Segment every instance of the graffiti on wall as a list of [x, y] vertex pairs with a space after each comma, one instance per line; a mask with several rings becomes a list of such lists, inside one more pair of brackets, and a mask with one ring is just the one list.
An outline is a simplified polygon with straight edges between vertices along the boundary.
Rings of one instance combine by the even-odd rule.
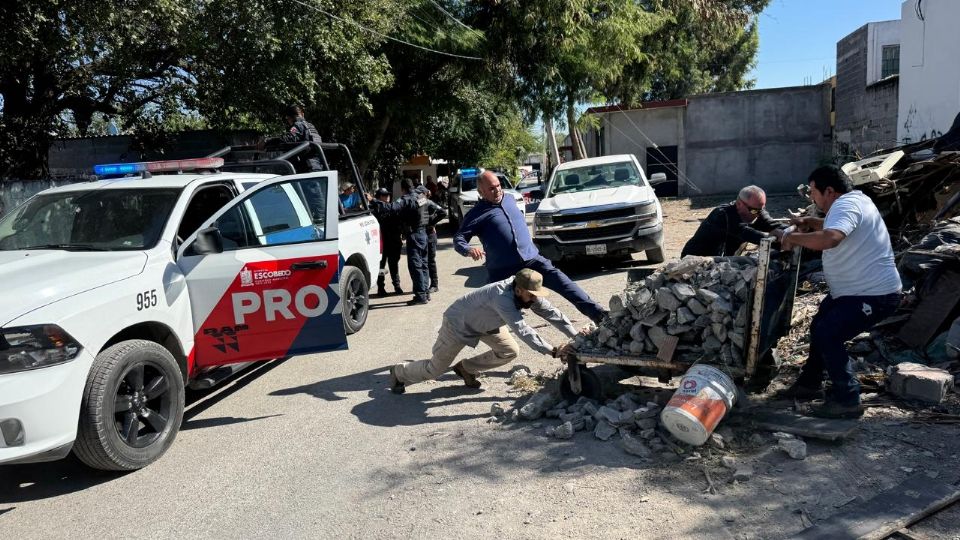
[[900, 143], [907, 144], [924, 141], [937, 138], [943, 135], [943, 132], [930, 126], [938, 124], [933, 115], [928, 112], [923, 119], [915, 104], [911, 104], [903, 123], [904, 135]]

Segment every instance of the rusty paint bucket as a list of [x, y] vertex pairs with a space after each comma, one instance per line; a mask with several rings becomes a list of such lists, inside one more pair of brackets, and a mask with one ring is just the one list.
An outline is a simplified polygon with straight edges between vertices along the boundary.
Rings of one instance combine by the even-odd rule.
[[733, 406], [737, 396], [737, 389], [733, 380], [721, 370], [708, 365], [693, 365], [680, 381], [680, 386], [675, 392], [661, 414], [661, 422], [667, 430], [679, 440], [695, 446], [703, 445], [708, 439], [721, 420]]

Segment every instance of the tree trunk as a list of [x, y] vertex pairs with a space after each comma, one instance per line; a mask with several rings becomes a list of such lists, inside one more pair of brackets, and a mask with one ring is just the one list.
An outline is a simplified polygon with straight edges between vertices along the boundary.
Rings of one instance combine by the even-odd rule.
[[544, 112], [543, 119], [546, 135], [546, 139], [549, 163], [550, 165], [548, 169], [545, 173], [547, 177], [557, 165], [559, 165], [560, 161], [553, 121], [552, 117], [545, 113]]
[[584, 156], [583, 146], [579, 136], [579, 131], [576, 126], [576, 113], [573, 100], [569, 99], [567, 107], [567, 113], [568, 129], [573, 156], [574, 160], [584, 159], [585, 155]]
[[357, 162], [357, 166], [360, 177], [368, 191], [372, 191], [373, 186], [367, 185], [366, 178], [366, 173], [374, 157], [382, 144], [391, 121], [392, 115], [390, 111], [386, 109], [378, 125], [376, 126], [373, 139], [362, 156]]

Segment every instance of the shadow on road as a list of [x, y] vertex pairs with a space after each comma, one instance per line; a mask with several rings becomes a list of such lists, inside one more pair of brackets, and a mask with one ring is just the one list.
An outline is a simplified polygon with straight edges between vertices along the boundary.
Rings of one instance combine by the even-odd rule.
[[424, 383], [409, 387], [406, 394], [394, 394], [388, 390], [389, 373], [384, 367], [371, 370], [272, 392], [271, 395], [282, 396], [305, 394], [328, 401], [339, 401], [347, 398], [341, 394], [367, 390], [370, 399], [354, 407], [351, 411], [363, 424], [388, 427], [406, 425], [414, 425], [484, 418], [488, 414], [468, 414], [442, 415], [442, 407], [472, 402], [497, 402], [503, 398], [485, 395], [484, 389], [471, 389], [459, 384], [449, 385], [460, 381], [453, 373], [442, 375], [438, 380], [444, 386], [434, 386], [430, 383]]
[[[0, 466], [0, 504], [39, 500], [84, 490], [129, 474], [125, 472], [99, 471], [90, 469], [71, 454], [64, 460], [53, 462]], [[192, 419], [279, 365], [286, 360], [282, 359], [256, 366], [235, 375], [211, 390], [197, 391], [187, 390], [186, 405], [181, 430], [227, 425], [263, 419], [268, 417], [245, 418], [223, 417], [193, 421]], [[0, 516], [11, 509], [0, 509]]]
[[480, 288], [487, 284], [488, 275], [485, 267], [479, 264], [474, 266], [460, 267], [453, 275], [465, 276], [467, 279], [464, 285], [467, 288]]

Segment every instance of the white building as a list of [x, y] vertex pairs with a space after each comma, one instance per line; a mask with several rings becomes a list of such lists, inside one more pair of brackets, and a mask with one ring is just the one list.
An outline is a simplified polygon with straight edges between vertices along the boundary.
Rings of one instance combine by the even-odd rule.
[[900, 71], [897, 137], [902, 144], [917, 142], [942, 135], [950, 126], [960, 110], [960, 12], [960, 0], [907, 0], [902, 3], [900, 31]]

